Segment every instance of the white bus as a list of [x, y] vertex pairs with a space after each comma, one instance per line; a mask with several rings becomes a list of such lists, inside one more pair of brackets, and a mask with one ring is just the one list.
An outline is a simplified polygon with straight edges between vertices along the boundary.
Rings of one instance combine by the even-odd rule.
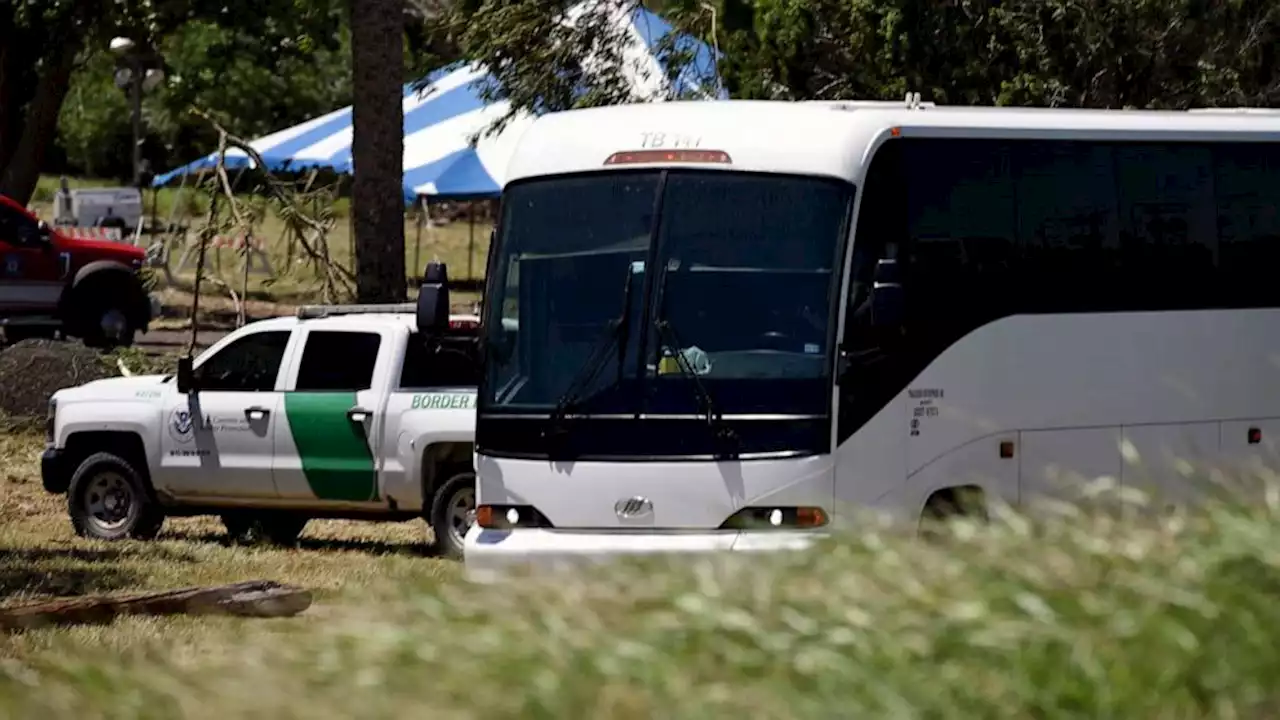
[[889, 509], [912, 517], [952, 507], [965, 492], [1018, 505], [1038, 495], [1058, 495], [1057, 472], [1194, 495], [1177, 461], [1239, 462], [1259, 453], [1280, 428], [1280, 114], [920, 107], [914, 103], [785, 103], [732, 101], [653, 104], [575, 111], [541, 117], [523, 136], [511, 164], [488, 268], [483, 325], [484, 361], [476, 428], [477, 516], [464, 544], [468, 576], [479, 578], [512, 564], [627, 553], [770, 549], [794, 546], [836, 527], [855, 508]]

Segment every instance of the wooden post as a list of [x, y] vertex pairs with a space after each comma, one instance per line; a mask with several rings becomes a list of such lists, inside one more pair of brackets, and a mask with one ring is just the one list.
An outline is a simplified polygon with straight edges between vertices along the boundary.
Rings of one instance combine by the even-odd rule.
[[475, 232], [475, 201], [468, 203], [469, 211], [469, 233], [468, 256], [468, 280], [474, 280], [473, 264], [474, 258]]

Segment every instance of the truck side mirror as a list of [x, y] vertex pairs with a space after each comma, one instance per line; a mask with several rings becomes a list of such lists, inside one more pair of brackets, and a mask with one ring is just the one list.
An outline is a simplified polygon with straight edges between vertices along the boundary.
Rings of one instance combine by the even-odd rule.
[[871, 295], [871, 322], [873, 326], [883, 328], [897, 328], [903, 324], [905, 300], [904, 290], [900, 280], [899, 270], [896, 259], [882, 259], [877, 262]]
[[178, 359], [177, 363], [176, 380], [176, 386], [179, 393], [187, 394], [195, 390], [195, 380], [193, 366], [193, 360], [189, 355]]
[[446, 264], [441, 262], [430, 262], [426, 268], [417, 303], [416, 320], [419, 332], [426, 336], [441, 336], [447, 330], [449, 322], [450, 304]]
[[51, 251], [53, 248], [52, 235], [52, 230], [44, 220], [40, 220], [37, 224], [36, 237], [37, 244], [45, 251]]

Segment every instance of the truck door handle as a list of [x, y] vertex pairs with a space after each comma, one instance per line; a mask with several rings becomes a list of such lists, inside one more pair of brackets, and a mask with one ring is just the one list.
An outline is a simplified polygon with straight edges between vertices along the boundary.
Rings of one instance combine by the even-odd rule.
[[259, 421], [265, 418], [269, 413], [268, 409], [258, 406], [253, 406], [246, 409], [245, 412], [246, 417], [251, 421]]
[[347, 411], [347, 417], [353, 422], [362, 424], [369, 419], [370, 413], [366, 409], [359, 407], [353, 407]]

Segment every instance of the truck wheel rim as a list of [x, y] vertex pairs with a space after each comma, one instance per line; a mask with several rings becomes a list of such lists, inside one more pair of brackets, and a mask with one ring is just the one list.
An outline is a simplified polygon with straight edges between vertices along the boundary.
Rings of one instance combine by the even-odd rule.
[[135, 503], [133, 488], [122, 475], [114, 472], [103, 472], [94, 477], [87, 487], [84, 498], [85, 507], [89, 521], [103, 531], [115, 531], [128, 523], [134, 511]]
[[449, 526], [448, 530], [455, 545], [460, 546], [474, 518], [475, 508], [475, 496], [474, 489], [468, 487], [460, 490], [453, 495], [450, 505], [449, 520]]
[[110, 339], [117, 340], [123, 336], [127, 324], [127, 320], [123, 312], [117, 308], [112, 308], [105, 311], [100, 320], [100, 327], [104, 336]]

